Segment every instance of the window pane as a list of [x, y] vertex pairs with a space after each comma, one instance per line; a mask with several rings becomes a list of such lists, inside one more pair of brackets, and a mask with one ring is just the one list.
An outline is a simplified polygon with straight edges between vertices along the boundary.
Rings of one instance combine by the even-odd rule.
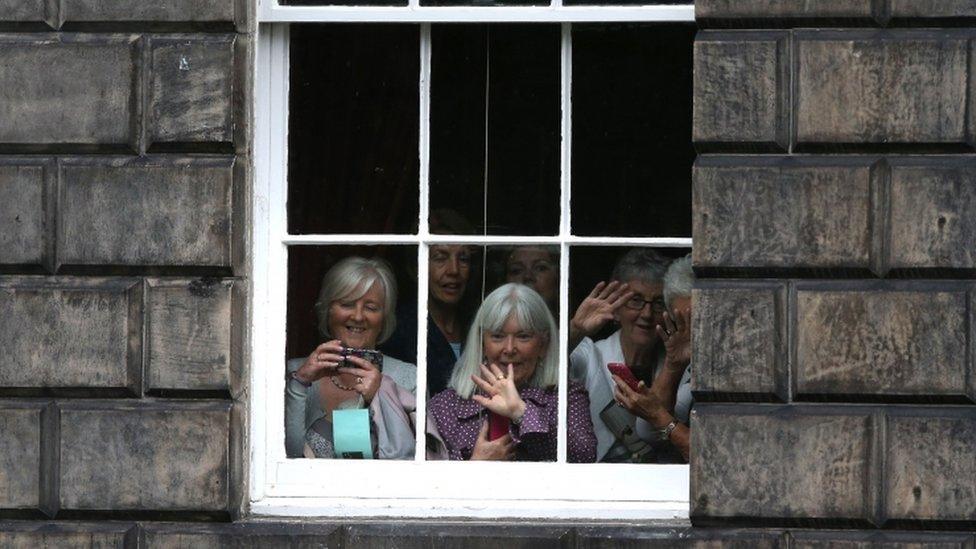
[[338, 25], [293, 25], [291, 32], [291, 79], [290, 83], [288, 224], [290, 233], [416, 233], [418, 216], [419, 56], [419, 33], [417, 25]]
[[278, 0], [279, 5], [310, 6], [350, 5], [363, 6], [408, 6], [407, 0], [312, 0]]
[[[382, 378], [363, 373], [338, 371], [326, 361], [337, 361], [333, 355], [340, 353], [326, 343], [338, 339], [345, 348], [375, 350], [378, 343], [402, 328], [394, 326], [398, 303], [416, 303], [416, 246], [294, 246], [289, 248], [289, 266], [287, 324], [287, 373], [295, 373], [311, 387], [290, 379], [286, 383], [286, 449], [289, 457], [334, 457], [344, 447], [333, 435], [334, 421], [333, 410], [365, 410], [365, 396], [372, 400], [390, 382], [414, 393], [417, 385], [415, 365], [387, 353], [382, 359]], [[415, 447], [412, 427], [404, 413], [400, 422], [387, 418], [385, 440], [370, 439], [368, 422], [364, 430], [352, 430], [378, 446], [375, 458], [412, 459]], [[362, 282], [378, 274], [382, 275], [368, 289]], [[390, 398], [383, 398], [383, 406], [393, 406]], [[368, 352], [359, 354], [369, 359]]]
[[[558, 25], [433, 25], [432, 30], [432, 58], [430, 180], [431, 232], [445, 234], [550, 235], [558, 233], [559, 207], [560, 74], [560, 35]], [[440, 209], [448, 217], [463, 220], [454, 225], [436, 214]]]
[[573, 26], [573, 78], [572, 217], [573, 233], [579, 235], [636, 236], [691, 236], [691, 170], [695, 155], [691, 142], [692, 98], [692, 50], [695, 28], [691, 25], [587, 25]]
[[[664, 275], [673, 264], [677, 281], [680, 273], [690, 274], [690, 262], [674, 263], [674, 259], [686, 256], [691, 250], [608, 247], [573, 247], [570, 252], [570, 318], [576, 317], [577, 325], [586, 326], [583, 330], [570, 332], [570, 396], [584, 388], [588, 393], [590, 405], [584, 407], [568, 398], [567, 428], [569, 460], [580, 462], [584, 459], [573, 459], [575, 444], [577, 454], [587, 441], [585, 435], [587, 426], [592, 424], [596, 447], [595, 460], [603, 462], [670, 463], [683, 461], [678, 446], [660, 443], [652, 438], [660, 428], [652, 423], [670, 415], [687, 424], [691, 402], [690, 388], [682, 373], [674, 379], [657, 376], [663, 369], [665, 348], [656, 331], [658, 324], [665, 328]], [[649, 388], [658, 380], [659, 388], [676, 401], [663, 404], [654, 416], [640, 419], [615, 402], [610, 370], [625, 381], [642, 382]], [[606, 287], [588, 299], [601, 282], [613, 282], [615, 271], [633, 293], [614, 292], [614, 287]], [[603, 321], [598, 312], [606, 309], [615, 299], [618, 303], [611, 321]], [[671, 292], [682, 291], [677, 285]]]

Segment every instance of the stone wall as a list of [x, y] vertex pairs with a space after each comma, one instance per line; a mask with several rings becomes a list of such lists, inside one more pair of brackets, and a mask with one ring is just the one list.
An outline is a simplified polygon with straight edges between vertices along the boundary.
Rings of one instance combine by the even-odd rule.
[[[245, 255], [251, 50], [248, 4], [234, 0], [131, 1], [99, 0], [0, 0], [0, 359], [0, 518], [45, 520], [118, 518], [230, 520], [240, 514], [243, 490], [244, 358]], [[80, 539], [111, 545], [134, 534], [131, 526], [109, 525], [82, 528], [13, 522], [0, 525], [0, 546]]]

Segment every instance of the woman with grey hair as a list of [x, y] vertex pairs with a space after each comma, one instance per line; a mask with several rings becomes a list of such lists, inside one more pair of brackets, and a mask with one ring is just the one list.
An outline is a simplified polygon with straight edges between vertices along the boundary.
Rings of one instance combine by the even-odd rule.
[[[430, 399], [429, 412], [451, 460], [498, 460], [551, 461], [556, 459], [558, 420], [558, 341], [555, 322], [544, 300], [532, 289], [522, 284], [508, 283], [491, 292], [482, 303], [468, 332], [465, 348], [452, 373], [449, 388]], [[589, 416], [586, 391], [578, 384], [570, 382], [568, 394], [567, 458], [572, 462], [592, 462], [595, 458], [595, 440]], [[489, 436], [489, 422], [493, 425], [492, 432], [497, 438]], [[502, 429], [493, 428], [500, 423]]]
[[[416, 387], [416, 366], [379, 353], [362, 353], [376, 349], [377, 344], [390, 337], [395, 328], [396, 283], [392, 270], [382, 259], [353, 257], [340, 260], [324, 276], [315, 309], [318, 317], [319, 331], [323, 341], [307, 357], [289, 360], [287, 365], [286, 400], [286, 452], [289, 457], [302, 457], [306, 439], [311, 435], [310, 428], [317, 423], [316, 432], [330, 431], [320, 422], [331, 423], [333, 410], [379, 406], [380, 402], [375, 397], [383, 384], [395, 384], [413, 393]], [[389, 452], [384, 456], [381, 450], [380, 457], [408, 457]]]
[[[638, 418], [616, 404], [613, 393], [614, 377], [610, 370], [611, 364], [621, 372], [626, 372], [631, 380], [645, 380], [649, 384], [660, 367], [664, 357], [657, 330], [664, 320], [666, 307], [662, 297], [668, 260], [652, 249], [635, 247], [622, 256], [614, 267], [610, 283], [600, 282], [580, 305], [570, 322], [569, 346], [572, 351], [570, 358], [570, 377], [584, 385], [589, 393], [591, 417], [598, 443], [597, 461], [616, 462], [646, 462], [655, 460], [652, 437], [643, 438], [636, 435]], [[597, 341], [591, 339], [609, 322], [616, 322], [619, 327], [610, 337]]]
[[645, 387], [642, 381], [635, 390], [619, 379], [615, 378], [615, 397], [622, 406], [646, 422], [638, 424], [638, 429], [661, 433], [660, 443], [668, 444], [680, 453], [682, 460], [688, 461], [690, 442], [689, 418], [694, 402], [690, 385], [692, 288], [695, 280], [690, 255], [674, 261], [668, 269], [664, 281], [664, 295], [670, 314], [663, 325], [657, 328], [666, 350], [664, 366], [655, 378], [651, 387]]

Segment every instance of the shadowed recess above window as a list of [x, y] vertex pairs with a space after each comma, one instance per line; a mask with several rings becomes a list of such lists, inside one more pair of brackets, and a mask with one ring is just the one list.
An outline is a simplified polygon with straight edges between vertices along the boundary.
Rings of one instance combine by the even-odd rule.
[[419, 207], [419, 27], [415, 25], [361, 24], [292, 25], [290, 86], [288, 227], [291, 234], [330, 233], [416, 233]]

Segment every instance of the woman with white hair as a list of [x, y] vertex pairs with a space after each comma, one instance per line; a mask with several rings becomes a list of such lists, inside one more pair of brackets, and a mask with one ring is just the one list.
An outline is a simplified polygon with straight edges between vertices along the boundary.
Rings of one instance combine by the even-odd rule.
[[[447, 389], [430, 399], [429, 411], [450, 460], [496, 460], [553, 461], [556, 457], [558, 418], [558, 351], [556, 325], [547, 305], [537, 292], [522, 284], [508, 283], [491, 292], [482, 303], [469, 330], [463, 353], [455, 366]], [[581, 385], [571, 382], [568, 391], [568, 409], [567, 448], [569, 462], [593, 462], [596, 444], [590, 419], [587, 394]], [[493, 440], [489, 436], [489, 414], [495, 414], [495, 425], [499, 421], [507, 428]]]
[[[379, 343], [389, 338], [395, 328], [396, 284], [392, 269], [381, 259], [352, 256], [341, 260], [325, 274], [315, 307], [320, 335], [324, 341], [306, 357], [288, 360], [286, 390], [286, 452], [289, 457], [302, 457], [311, 426], [322, 420], [331, 424], [333, 410], [369, 407], [380, 404], [373, 400], [383, 384], [395, 384], [413, 393], [416, 388], [416, 366], [376, 352], [377, 363], [349, 353], [349, 349], [374, 350]], [[382, 451], [380, 457], [409, 457], [389, 452], [384, 456]]]

